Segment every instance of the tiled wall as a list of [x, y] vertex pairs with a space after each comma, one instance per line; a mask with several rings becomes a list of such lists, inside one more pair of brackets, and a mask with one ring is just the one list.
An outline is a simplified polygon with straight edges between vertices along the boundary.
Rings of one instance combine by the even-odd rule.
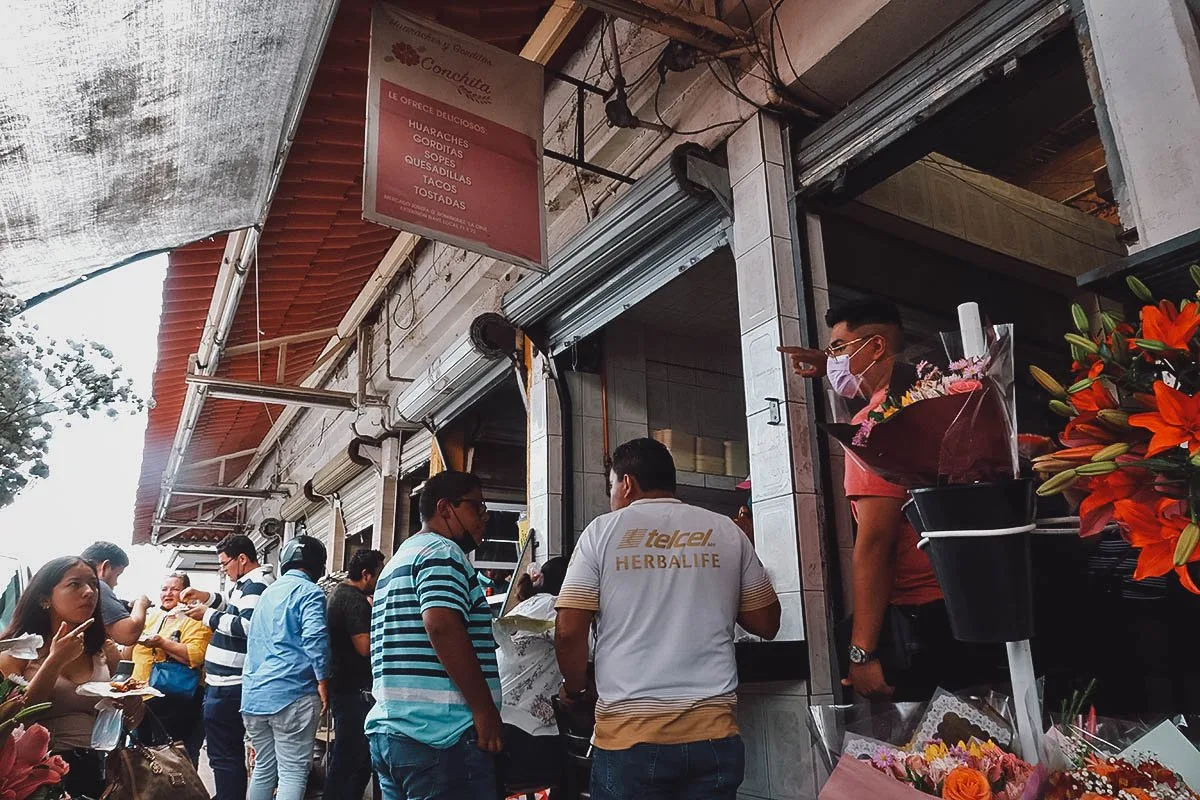
[[557, 389], [554, 382], [548, 375], [548, 364], [544, 356], [539, 355], [534, 358], [529, 396], [528, 458], [529, 494], [528, 510], [531, 529], [536, 532], [535, 560], [542, 561], [562, 554], [562, 454], [563, 445], [561, 407]]
[[[635, 319], [623, 318], [606, 330], [604, 342], [609, 451], [630, 439], [648, 436], [657, 430], [669, 428], [721, 440], [746, 439], [739, 351], [725, 341], [717, 342], [681, 336], [647, 326]], [[598, 373], [567, 372], [573, 410], [574, 525], [577, 534], [596, 516], [609, 510], [604, 468], [604, 437], [601, 377]], [[730, 490], [745, 477], [698, 473], [681, 469], [678, 475], [680, 484]]]
[[[833, 523], [836, 536], [838, 572], [840, 587], [829, 587], [830, 591], [840, 591], [841, 607], [847, 616], [852, 609], [852, 598], [851, 569], [855, 531], [850, 505], [844, 494], [845, 454], [841, 446], [831, 443], [829, 450], [831, 494], [833, 509]], [[823, 321], [830, 304], [828, 273], [824, 255], [821, 221], [816, 215], [807, 215], [804, 221], [809, 246], [808, 261], [809, 272], [813, 284], [814, 314], [818, 320], [818, 346], [827, 347], [830, 339], [829, 332]]]
[[[788, 204], [781, 130], [773, 119], [759, 114], [731, 136], [728, 146], [734, 201], [733, 253], [736, 261], [746, 409], [755, 510], [756, 547], [775, 584], [784, 610], [779, 639], [803, 639], [808, 643], [810, 680], [796, 683], [744, 685], [739, 689], [739, 715], [747, 751], [746, 777], [738, 796], [776, 800], [816, 800], [819, 778], [807, 726], [809, 703], [831, 703], [833, 692], [827, 617], [825, 525], [814, 450], [815, 434], [810, 404], [819, 400], [806, 380], [796, 377], [776, 347], [802, 344], [801, 317], [818, 310], [800, 308], [795, 269], [796, 247]], [[772, 415], [772, 402], [778, 402], [778, 419]]]

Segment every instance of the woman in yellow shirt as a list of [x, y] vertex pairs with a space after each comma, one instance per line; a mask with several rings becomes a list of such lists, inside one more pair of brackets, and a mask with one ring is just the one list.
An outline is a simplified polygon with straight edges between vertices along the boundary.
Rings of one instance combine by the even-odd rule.
[[[180, 605], [180, 593], [191, 585], [186, 573], [176, 572], [165, 577], [160, 594], [161, 606], [149, 612], [142, 636], [132, 650], [131, 658], [134, 662], [134, 679], [149, 683], [153, 664], [171, 659], [200, 672], [212, 631], [209, 627], [185, 615], [174, 613]], [[197, 762], [203, 737], [201, 721], [203, 690], [202, 680], [192, 697], [167, 696], [149, 701], [148, 706], [174, 741], [183, 741], [193, 763]], [[149, 719], [139, 731], [154, 740], [157, 726]]]

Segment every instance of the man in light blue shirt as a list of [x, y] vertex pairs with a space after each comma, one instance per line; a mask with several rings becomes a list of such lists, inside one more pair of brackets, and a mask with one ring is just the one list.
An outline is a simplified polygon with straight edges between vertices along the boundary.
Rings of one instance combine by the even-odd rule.
[[246, 800], [270, 800], [277, 787], [276, 800], [303, 800], [319, 718], [327, 703], [329, 644], [326, 617], [326, 596], [315, 582], [324, 574], [327, 553], [323, 544], [311, 536], [299, 536], [286, 543], [280, 552], [282, 576], [262, 593], [255, 611], [255, 622], [248, 639], [244, 672], [241, 710], [256, 759]]

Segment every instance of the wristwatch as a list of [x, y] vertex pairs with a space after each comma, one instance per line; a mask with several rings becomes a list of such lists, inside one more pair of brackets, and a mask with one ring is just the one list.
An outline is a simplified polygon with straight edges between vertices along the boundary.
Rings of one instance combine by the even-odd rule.
[[860, 665], [869, 663], [875, 660], [876, 656], [874, 652], [865, 650], [855, 645], [849, 646], [849, 659], [852, 664]]
[[569, 701], [577, 701], [587, 698], [591, 693], [590, 688], [586, 687], [576, 691], [569, 691], [566, 686], [566, 681], [564, 678], [560, 684], [560, 695], [565, 699]]

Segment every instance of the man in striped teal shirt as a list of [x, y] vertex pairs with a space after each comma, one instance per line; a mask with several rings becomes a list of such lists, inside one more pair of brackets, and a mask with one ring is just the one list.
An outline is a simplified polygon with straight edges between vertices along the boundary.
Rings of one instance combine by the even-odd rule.
[[428, 480], [419, 499], [423, 529], [405, 541], [381, 573], [375, 593], [371, 625], [371, 659], [375, 705], [367, 717], [366, 731], [385, 800], [496, 800], [497, 785], [494, 755], [502, 750], [500, 713], [501, 693], [490, 610], [474, 569], [467, 556], [483, 539], [487, 518], [480, 479], [464, 472], [442, 472]]

